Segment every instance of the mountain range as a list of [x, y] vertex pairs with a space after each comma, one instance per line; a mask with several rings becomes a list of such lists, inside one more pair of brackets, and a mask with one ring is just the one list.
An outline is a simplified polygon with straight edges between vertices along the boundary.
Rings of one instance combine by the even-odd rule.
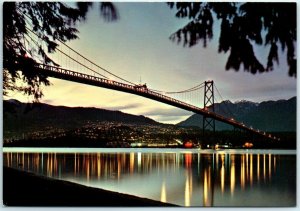
[[[242, 122], [247, 126], [251, 126], [256, 129], [273, 132], [296, 132], [296, 97], [293, 97], [287, 100], [266, 101], [259, 103], [248, 101], [240, 101], [233, 103], [229, 101], [224, 101], [220, 103], [216, 103], [214, 108], [216, 113], [224, 116], [229, 118], [233, 118], [237, 121]], [[197, 126], [202, 127], [203, 121], [201, 115], [195, 114], [190, 117], [184, 121], [178, 123], [178, 126]], [[223, 123], [216, 121], [216, 130], [223, 130], [232, 129], [232, 126], [227, 125]]]
[[[95, 108], [55, 106], [41, 103], [22, 103], [16, 100], [3, 100], [3, 137], [7, 138], [24, 133], [57, 128], [68, 130], [78, 128], [95, 123], [104, 122], [115, 122], [130, 123], [140, 125], [158, 125], [162, 124], [144, 116], [138, 116], [125, 113], [118, 111], [112, 111], [103, 109]], [[215, 104], [215, 112], [219, 114], [243, 123], [254, 128], [266, 131], [296, 132], [296, 96], [288, 100], [269, 101], [258, 103], [247, 101], [241, 101], [233, 103], [229, 101], [225, 101]], [[176, 125], [185, 127], [190, 126], [197, 126], [202, 128], [202, 116], [195, 114]], [[216, 121], [216, 130], [232, 130], [232, 126], [227, 125]]]
[[128, 114], [120, 111], [113, 111], [90, 107], [76, 107], [56, 106], [40, 103], [23, 103], [16, 100], [3, 100], [3, 107], [4, 112], [3, 121], [3, 137], [11, 137], [11, 133], [20, 135], [20, 134], [28, 132], [39, 131], [42, 129], [53, 128], [66, 129], [64, 130], [74, 129], [100, 122], [119, 122], [137, 124], [144, 124], [158, 125], [159, 123], [147, 117]]

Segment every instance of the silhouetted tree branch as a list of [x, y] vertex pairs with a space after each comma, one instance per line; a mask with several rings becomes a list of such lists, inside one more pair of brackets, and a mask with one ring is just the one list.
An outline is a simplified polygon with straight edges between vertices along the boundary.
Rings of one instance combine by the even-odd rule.
[[[50, 85], [49, 81], [47, 77], [35, 71], [34, 66], [37, 62], [59, 66], [47, 55], [54, 52], [58, 46], [58, 40], [64, 42], [78, 38], [78, 31], [76, 27], [76, 23], [86, 20], [87, 11], [94, 5], [90, 2], [79, 2], [72, 7], [67, 4], [59, 2], [21, 2], [4, 2], [3, 5], [3, 88], [3, 94], [6, 96], [9, 90], [22, 92], [33, 97], [36, 101], [43, 96], [41, 85]], [[99, 3], [99, 12], [105, 21], [113, 21], [118, 18], [117, 11], [111, 2]], [[41, 37], [44, 37], [40, 42], [33, 43], [33, 39], [29, 35], [28, 27]], [[21, 79], [25, 85], [20, 86], [15, 83], [17, 79]]]
[[[278, 54], [278, 49], [280, 46], [283, 53], [286, 49], [287, 63], [289, 67], [288, 74], [292, 77], [296, 77], [297, 72], [296, 67], [296, 57], [295, 53], [296, 35], [296, 3], [246, 3], [214, 2], [206, 3], [196, 2], [192, 3], [188, 2], [180, 2], [176, 3], [168, 3], [169, 6], [176, 9], [176, 17], [181, 18], [187, 18], [191, 20], [188, 24], [171, 35], [170, 39], [179, 43], [183, 43], [183, 45], [191, 47], [199, 43], [199, 41], [203, 41], [203, 46], [207, 47], [207, 42], [211, 40], [213, 36], [213, 26], [214, 18], [218, 18], [221, 22], [218, 53], [224, 52], [225, 53], [229, 51], [229, 56], [225, 66], [226, 70], [233, 69], [237, 71], [243, 66], [245, 70], [252, 73], [272, 71], [274, 66], [274, 62], [279, 63]], [[264, 45], [269, 48], [268, 59], [264, 66], [257, 58], [253, 49], [253, 45]]]

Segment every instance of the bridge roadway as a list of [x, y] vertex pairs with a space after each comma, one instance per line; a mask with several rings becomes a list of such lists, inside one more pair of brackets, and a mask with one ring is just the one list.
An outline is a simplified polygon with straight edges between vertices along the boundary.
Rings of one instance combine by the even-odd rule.
[[248, 127], [242, 123], [238, 122], [231, 118], [227, 118], [215, 113], [205, 109], [200, 108], [184, 102], [175, 99], [150, 90], [144, 87], [140, 86], [140, 87], [123, 83], [94, 76], [65, 69], [59, 67], [42, 64], [37, 64], [36, 68], [46, 75], [50, 77], [76, 82], [91, 85], [129, 93], [137, 95], [157, 101], [167, 104], [189, 111], [220, 121], [241, 129], [272, 139], [276, 139], [271, 134], [267, 134], [262, 131], [256, 130], [250, 127]]

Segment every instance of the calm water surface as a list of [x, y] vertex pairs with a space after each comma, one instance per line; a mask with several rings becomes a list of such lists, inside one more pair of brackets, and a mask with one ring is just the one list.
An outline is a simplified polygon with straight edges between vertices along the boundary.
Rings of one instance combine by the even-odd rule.
[[69, 181], [85, 185], [129, 194], [184, 206], [296, 206], [296, 151], [264, 150], [226, 150], [222, 151], [204, 150], [158, 149], [54, 149], [4, 148], [3, 165], [37, 173], [37, 174]]

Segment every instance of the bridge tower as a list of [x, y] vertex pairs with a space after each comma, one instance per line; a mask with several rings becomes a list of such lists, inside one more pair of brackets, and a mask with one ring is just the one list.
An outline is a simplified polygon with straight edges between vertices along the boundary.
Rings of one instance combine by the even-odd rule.
[[[214, 105], [214, 84], [213, 80], [209, 81], [205, 81], [204, 94], [204, 109], [210, 109], [210, 111], [215, 112]], [[214, 134], [215, 130], [215, 119], [203, 115], [203, 138], [205, 138], [205, 130], [212, 130]]]

